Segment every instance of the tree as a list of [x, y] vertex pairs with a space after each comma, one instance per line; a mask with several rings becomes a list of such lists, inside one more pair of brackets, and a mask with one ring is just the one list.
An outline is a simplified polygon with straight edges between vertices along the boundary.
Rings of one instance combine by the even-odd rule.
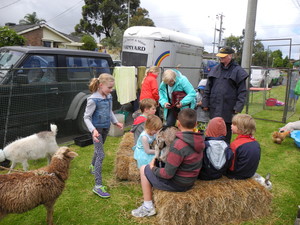
[[290, 61], [287, 55], [283, 60], [283, 66], [289, 68], [293, 68], [293, 65]]
[[281, 50], [276, 50], [272, 52], [271, 55], [272, 58], [278, 58], [282, 59], [282, 54]]
[[81, 47], [82, 50], [88, 50], [93, 51], [97, 48], [97, 44], [95, 40], [92, 36], [85, 34], [87, 35], [83, 35], [83, 38], [82, 36], [81, 40], [84, 44]]
[[114, 25], [112, 31], [114, 35], [110, 37], [107, 37], [101, 40], [101, 44], [104, 46], [106, 46], [111, 49], [115, 49], [117, 51], [121, 51], [122, 46], [123, 32], [118, 26]]
[[255, 54], [257, 52], [264, 52], [265, 51], [264, 46], [261, 41], [255, 41], [254, 46], [253, 53]]
[[133, 16], [130, 21], [130, 26], [155, 26], [153, 21], [149, 18], [149, 13], [146, 9], [142, 8], [138, 8], [136, 12]]
[[283, 59], [278, 57], [277, 58], [273, 57], [272, 65], [271, 66], [276, 68], [277, 67], [284, 67], [283, 63]]
[[82, 14], [83, 18], [80, 21], [75, 27], [75, 31], [79, 33], [86, 33], [96, 35], [99, 37], [103, 34], [107, 37], [111, 37], [112, 33], [113, 25], [116, 24], [121, 30], [125, 30], [127, 26], [128, 10], [128, 1], [130, 1], [130, 15], [134, 14], [139, 6], [141, 0], [113, 0], [115, 1], [109, 0], [85, 0], [85, 4], [82, 8]]
[[242, 40], [242, 36], [234, 36], [232, 35], [227, 38], [226, 39], [226, 46], [228, 46], [235, 49], [236, 53], [235, 54], [235, 59], [239, 64], [241, 63], [242, 53], [242, 47], [243, 43]]
[[43, 19], [39, 19], [37, 16], [36, 12], [31, 13], [33, 14], [29, 14], [29, 13], [24, 16], [24, 19], [19, 20], [19, 24], [40, 24], [45, 22], [47, 21]]
[[[244, 43], [245, 29], [243, 29], [242, 34], [241, 36], [234, 36], [232, 35], [227, 38], [226, 39], [226, 45], [231, 47], [235, 49], [236, 50], [235, 59], [240, 65], [242, 60], [243, 45]], [[254, 55], [255, 54], [259, 52], [263, 52], [264, 51], [264, 47], [261, 41], [255, 41], [253, 51]], [[256, 36], [256, 32], [255, 35], [253, 36]], [[256, 61], [255, 59], [254, 61]]]
[[267, 58], [268, 56], [267, 51], [256, 51], [252, 57], [252, 65], [255, 66], [267, 67]]
[[25, 38], [22, 36], [17, 34], [16, 31], [13, 30], [8, 28], [9, 27], [3, 26], [5, 27], [0, 27], [0, 47], [6, 46], [23, 45], [25, 44]]

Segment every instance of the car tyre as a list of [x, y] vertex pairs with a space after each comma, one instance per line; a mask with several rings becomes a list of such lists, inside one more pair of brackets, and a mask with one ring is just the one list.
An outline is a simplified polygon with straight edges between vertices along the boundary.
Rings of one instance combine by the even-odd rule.
[[81, 107], [77, 116], [76, 120], [76, 124], [77, 130], [81, 133], [89, 133], [89, 131], [84, 121], [84, 114], [86, 106], [86, 101]]

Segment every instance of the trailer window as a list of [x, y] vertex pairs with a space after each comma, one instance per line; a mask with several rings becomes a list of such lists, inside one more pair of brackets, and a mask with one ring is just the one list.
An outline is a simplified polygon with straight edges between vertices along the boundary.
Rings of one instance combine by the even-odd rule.
[[141, 66], [145, 66], [147, 65], [147, 61], [148, 55], [146, 54], [137, 53], [127, 52], [123, 52], [122, 55], [122, 65], [125, 66], [137, 66], [135, 67]]

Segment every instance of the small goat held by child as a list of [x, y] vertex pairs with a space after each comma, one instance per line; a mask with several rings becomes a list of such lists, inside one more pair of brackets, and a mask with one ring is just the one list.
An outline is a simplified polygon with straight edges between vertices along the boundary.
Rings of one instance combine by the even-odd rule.
[[155, 148], [155, 158], [160, 161], [164, 162], [166, 161], [166, 157], [169, 152], [171, 143], [174, 141], [178, 128], [172, 126], [170, 127], [164, 127], [160, 130], [158, 131], [156, 135]]
[[46, 207], [47, 213], [47, 221], [48, 225], [53, 225], [53, 217], [54, 205], [57, 199], [61, 194], [65, 186], [65, 182], [68, 178], [69, 168], [71, 160], [79, 154], [72, 151], [67, 147], [60, 147], [53, 157], [50, 164], [47, 166], [33, 171], [12, 173], [8, 174], [0, 175], [0, 220], [8, 214], [13, 213], [22, 213], [30, 210], [42, 204]]
[[53, 124], [50, 125], [51, 131], [43, 131], [23, 138], [15, 140], [15, 141], [9, 144], [2, 150], [0, 150], [0, 162], [2, 162], [6, 159], [12, 162], [11, 168], [10, 166], [10, 172], [16, 165], [16, 163], [22, 163], [24, 171], [28, 171], [28, 164], [27, 160], [34, 160], [47, 157], [48, 159], [48, 164], [50, 163], [52, 155], [58, 150], [58, 146], [56, 140], [57, 126]]

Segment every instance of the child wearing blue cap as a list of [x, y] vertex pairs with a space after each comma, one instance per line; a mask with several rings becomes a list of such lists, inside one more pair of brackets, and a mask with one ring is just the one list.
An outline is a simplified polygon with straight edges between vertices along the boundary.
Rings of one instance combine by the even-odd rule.
[[207, 125], [209, 121], [209, 112], [202, 109], [202, 102], [204, 91], [207, 81], [207, 79], [203, 79], [199, 82], [198, 87], [198, 91], [196, 95], [196, 108], [195, 108], [197, 112], [197, 127], [198, 131], [203, 132], [206, 130]]

